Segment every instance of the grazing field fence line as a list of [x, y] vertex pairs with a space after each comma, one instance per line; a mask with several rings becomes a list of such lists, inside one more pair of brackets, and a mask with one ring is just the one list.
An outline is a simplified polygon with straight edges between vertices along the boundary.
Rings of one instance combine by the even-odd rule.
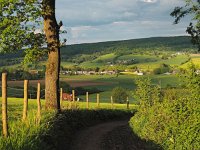
[[[41, 103], [41, 99], [45, 99], [45, 93], [42, 97], [40, 93], [45, 91], [45, 89], [41, 89], [41, 84], [38, 82], [36, 90], [33, 90], [29, 89], [29, 82], [28, 80], [24, 80], [24, 85], [23, 89], [13, 87], [9, 87], [7, 84], [7, 73], [2, 73], [2, 85], [0, 85], [0, 87], [2, 94], [2, 129], [3, 137], [5, 137], [5, 138], [9, 135], [8, 124], [8, 112], [7, 114], [8, 107], [8, 103], [7, 99], [11, 94], [13, 97], [12, 93], [9, 93], [8, 90], [15, 91], [14, 96], [14, 97], [19, 96], [24, 99], [23, 101], [23, 105], [22, 120], [24, 123], [27, 119], [28, 115], [28, 100], [31, 99], [31, 94], [36, 94], [36, 100], [37, 108], [36, 119], [36, 123], [39, 124], [41, 119], [41, 108], [42, 110]], [[60, 98], [61, 110], [64, 109], [78, 109], [79, 98], [76, 98], [76, 95], [75, 90], [72, 90], [71, 99], [69, 100], [65, 100], [63, 94], [64, 96], [64, 92], [63, 88], [60, 88], [59, 93], [60, 91]], [[86, 92], [85, 99], [85, 107], [82, 108], [90, 109], [90, 105], [89, 92]], [[95, 109], [99, 109], [101, 104], [100, 103], [100, 95], [101, 94], [97, 93], [96, 98], [96, 105]], [[111, 97], [111, 109], [114, 109], [114, 102], [112, 96]], [[64, 101], [68, 101], [69, 107], [67, 107], [67, 108], [63, 105]], [[129, 102], [127, 97], [127, 104], [126, 108], [129, 109]], [[17, 91], [18, 93], [15, 92]]]

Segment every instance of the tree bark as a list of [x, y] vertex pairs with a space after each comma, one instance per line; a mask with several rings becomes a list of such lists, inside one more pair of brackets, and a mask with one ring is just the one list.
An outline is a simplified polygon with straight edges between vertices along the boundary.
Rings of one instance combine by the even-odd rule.
[[55, 0], [43, 0], [43, 4], [42, 2], [43, 8], [44, 27], [44, 31], [46, 36], [48, 52], [48, 58], [46, 66], [45, 81], [45, 101], [46, 99], [45, 108], [48, 109], [52, 109], [56, 110], [56, 109], [60, 110], [60, 98], [58, 88], [59, 90], [59, 82], [60, 62], [60, 50], [59, 31], [59, 27], [56, 20], [55, 13]]

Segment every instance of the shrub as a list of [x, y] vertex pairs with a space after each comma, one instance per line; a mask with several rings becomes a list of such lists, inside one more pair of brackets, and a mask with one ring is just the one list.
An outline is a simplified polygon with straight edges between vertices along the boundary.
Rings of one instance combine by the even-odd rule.
[[168, 72], [169, 72], [171, 71], [171, 67], [169, 65], [165, 64], [161, 64], [160, 67], [156, 68], [153, 70], [153, 74], [162, 74]]
[[146, 110], [154, 104], [160, 101], [160, 88], [157, 86], [152, 86], [151, 84], [151, 80], [148, 78], [144, 78], [136, 80], [137, 89], [136, 90], [134, 93], [134, 97], [139, 101], [139, 104], [141, 111], [145, 112]]
[[[152, 105], [143, 105], [144, 109], [139, 109], [135, 116], [130, 119], [130, 125], [135, 133], [142, 138], [148, 141], [152, 141], [159, 145], [162, 145], [162, 149], [173, 149], [178, 150], [189, 149], [193, 150], [200, 149], [200, 138], [199, 134], [200, 130], [200, 110], [199, 112], [200, 106], [200, 76], [196, 73], [196, 69], [192, 65], [188, 70], [184, 76], [184, 80], [187, 84], [186, 85], [186, 89], [178, 90], [174, 90], [172, 89], [164, 91], [163, 97], [161, 101], [158, 101]], [[139, 91], [141, 91], [140, 96], [140, 101], [148, 102], [154, 100], [155, 98], [151, 99], [151, 95], [157, 96], [157, 92], [150, 92], [152, 87], [149, 81], [142, 80], [139, 87]], [[144, 89], [141, 89], [143, 85]]]
[[117, 87], [112, 90], [112, 94], [114, 102], [119, 103], [125, 103], [127, 99], [128, 95], [128, 94], [126, 90], [127, 89], [125, 89], [121, 87]]

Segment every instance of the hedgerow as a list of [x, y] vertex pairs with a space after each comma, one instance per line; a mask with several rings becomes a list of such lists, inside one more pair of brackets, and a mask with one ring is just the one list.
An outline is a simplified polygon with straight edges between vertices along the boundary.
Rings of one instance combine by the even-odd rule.
[[[189, 69], [184, 76], [184, 80], [187, 85], [187, 89], [184, 89], [180, 91], [172, 90], [168, 90], [168, 92], [164, 92], [160, 102], [158, 101], [155, 103], [150, 103], [153, 105], [149, 105], [149, 100], [150, 102], [155, 101], [151, 97], [152, 92], [148, 92], [149, 90], [143, 91], [148, 99], [143, 98], [142, 105], [136, 114], [132, 117], [130, 121], [130, 125], [135, 133], [140, 137], [148, 141], [152, 141], [157, 144], [161, 146], [162, 149], [166, 149], [185, 150], [183, 149], [191, 150], [195, 150], [200, 149], [200, 135], [199, 137], [200, 129], [200, 75], [196, 73], [196, 69], [192, 65]], [[156, 95], [159, 95], [158, 91], [153, 93]], [[137, 85], [140, 89], [141, 84]], [[153, 88], [149, 86], [149, 89]]]

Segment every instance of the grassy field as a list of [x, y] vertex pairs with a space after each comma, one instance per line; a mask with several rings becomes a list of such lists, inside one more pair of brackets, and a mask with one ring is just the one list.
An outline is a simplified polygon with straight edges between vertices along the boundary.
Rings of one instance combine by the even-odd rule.
[[[187, 55], [183, 53], [178, 54], [174, 52], [171, 51], [163, 52], [160, 50], [160, 54], [155, 55], [154, 53], [150, 51], [143, 54], [138, 53], [134, 53], [134, 49], [130, 54], [127, 54], [126, 52], [118, 54], [117, 52], [112, 52], [105, 54], [100, 55], [97, 57], [89, 57], [91, 55], [81, 54], [80, 54], [69, 59], [62, 59], [61, 62], [61, 66], [64, 68], [69, 68], [80, 67], [84, 69], [94, 69], [98, 67], [101, 69], [105, 69], [114, 70], [117, 68], [121, 70], [129, 69], [137, 67], [139, 69], [143, 71], [152, 71], [157, 68], [162, 64], [166, 64], [171, 66], [172, 67], [181, 67], [179, 66], [186, 67], [187, 65], [189, 60], [195, 64], [200, 64], [200, 58], [199, 54], [193, 54]], [[8, 66], [4, 66], [4, 68], [11, 69], [15, 69], [13, 68], [19, 67], [20, 63], [15, 65]], [[45, 62], [41, 62], [37, 65], [40, 66], [45, 65]], [[83, 60], [79, 62], [78, 59], [83, 58], [81, 57], [85, 58]], [[166, 59], [162, 59], [162, 56], [165, 56], [166, 54]], [[1, 65], [0, 68], [2, 68]]]
[[[132, 68], [136, 66], [140, 69], [144, 71], [151, 71], [156, 68], [157, 68], [162, 64], [166, 64], [172, 66], [170, 67], [179, 66], [185, 63], [189, 60], [189, 56], [184, 54], [178, 55], [172, 58], [164, 59], [162, 59], [158, 56], [156, 56], [152, 54], [135, 54], [123, 55], [117, 56], [117, 55], [113, 53], [108, 53], [110, 54], [103, 55], [94, 60], [90, 61], [84, 61], [84, 62], [79, 64], [80, 67], [87, 68], [95, 68], [97, 67], [102, 68], [106, 68], [111, 67], [110, 64], [111, 63], [115, 63], [111, 65], [113, 66], [112, 67], [119, 65], [118, 62], [126, 61], [130, 61], [133, 60], [133, 64], [126, 65], [125, 64], [123, 68]], [[173, 54], [172, 52], [171, 54]]]
[[200, 54], [191, 54], [190, 57], [191, 58], [190, 61], [180, 66], [182, 68], [187, 68], [190, 63], [192, 63], [196, 65], [198, 67], [200, 67]]
[[99, 57], [92, 62], [104, 62], [105, 63], [109, 61], [112, 61], [118, 56], [114, 54], [116, 53], [109, 53], [111, 54], [106, 54]]
[[[90, 91], [94, 91], [95, 88], [97, 92], [98, 91], [102, 91], [100, 93], [98, 92], [100, 94], [100, 98], [101, 102], [110, 103], [110, 96], [111, 98], [113, 88], [118, 87], [122, 87], [126, 89], [129, 94], [129, 99], [131, 103], [134, 103], [135, 99], [134, 98], [134, 94], [133, 94], [136, 87], [135, 82], [135, 80], [142, 78], [149, 78], [151, 79], [153, 84], [157, 84], [163, 88], [169, 87], [179, 87], [181, 82], [180, 81], [178, 77], [174, 75], [147, 75], [143, 76], [129, 75], [119, 75], [117, 78], [116, 75], [76, 75], [72, 76], [62, 75], [60, 80], [72, 86], [72, 89], [79, 87], [86, 90]], [[12, 97], [16, 97], [23, 96], [23, 81], [8, 81], [8, 96]], [[89, 93], [89, 98], [91, 102], [96, 102], [96, 94], [98, 93]], [[36, 88], [38, 81], [39, 80], [32, 80], [29, 82], [29, 86], [34, 87]], [[78, 95], [78, 97], [85, 101], [85, 95]], [[44, 80], [40, 80], [41, 85], [44, 87]], [[28, 94], [34, 94], [35, 91], [30, 90]], [[0, 91], [1, 93], [1, 89], [0, 87]], [[65, 93], [65, 89], [63, 89], [64, 91]]]
[[161, 59], [157, 59], [157, 61], [152, 61], [140, 63], [133, 65], [127, 66], [130, 68], [136, 66], [141, 69], [145, 71], [146, 70], [152, 71], [153, 70], [156, 68], [157, 68], [162, 64], [166, 64], [171, 66], [172, 67], [178, 66], [176, 67], [178, 67], [188, 61], [189, 57], [186, 55], [178, 55], [178, 56], [165, 60]]
[[[38, 145], [40, 148], [40, 145], [45, 141], [41, 141], [41, 137], [46, 136], [49, 138], [49, 136], [55, 136], [55, 133], [51, 135], [49, 135], [50, 130], [52, 130], [52, 126], [54, 126], [53, 124], [57, 117], [55, 117], [56, 113], [52, 111], [48, 111], [44, 110], [44, 100], [42, 100], [42, 112], [41, 117], [42, 115], [41, 121], [42, 122], [38, 123], [36, 115], [37, 113], [37, 107], [36, 100], [31, 99], [29, 102], [28, 113], [28, 117], [26, 121], [22, 121], [23, 102], [23, 98], [8, 98], [8, 121], [9, 137], [6, 139], [3, 138], [1, 134], [0, 139], [0, 149], [3, 150], [9, 150], [15, 148], [13, 149], [20, 150], [25, 149], [25, 150], [29, 149], [34, 150], [38, 149]], [[80, 111], [83, 110], [82, 113], [88, 113], [84, 111], [86, 108], [86, 103], [82, 102], [71, 103], [69, 102], [64, 101], [62, 104], [62, 109], [66, 111], [69, 107], [80, 110]], [[126, 111], [126, 105], [124, 104], [114, 104], [114, 106], [111, 110], [122, 110]], [[100, 107], [98, 108], [99, 112], [102, 108], [102, 110], [106, 110], [111, 109], [111, 105], [106, 103], [100, 103]], [[90, 108], [89, 108], [91, 111], [97, 109], [97, 107], [96, 103], [89, 103]], [[133, 110], [133, 111], [138, 107], [135, 105], [130, 105], [130, 109], [128, 110]], [[70, 118], [74, 120], [71, 116], [70, 117], [71, 111], [70, 113], [69, 111], [68, 122]], [[2, 132], [2, 124], [0, 121], [0, 132]], [[80, 125], [83, 122], [79, 122], [76, 119], [76, 123]], [[73, 115], [77, 115], [80, 113], [78, 112]], [[46, 150], [47, 148], [50, 145], [46, 145]], [[68, 132], [72, 132], [68, 128]], [[0, 99], [0, 105], [1, 103], [1, 97]], [[101, 114], [105, 116], [107, 115], [105, 114]], [[67, 115], [68, 113], [67, 113], [63, 115]], [[51, 123], [51, 118], [53, 119]], [[0, 110], [1, 112], [1, 107]], [[104, 112], [107, 113], [109, 112]], [[1, 118], [1, 113], [0, 116]], [[90, 121], [92, 120], [87, 120]]]
[[[89, 83], [107, 83], [109, 84], [101, 85], [97, 85], [99, 84], [93, 85], [85, 85], [84, 88], [87, 89], [97, 88], [99, 90], [103, 92], [100, 92], [100, 98], [102, 102], [110, 102], [110, 99], [113, 87], [114, 88], [120, 86], [126, 89], [129, 94], [129, 98], [131, 103], [134, 103], [134, 95], [133, 93], [136, 87], [135, 82], [135, 80], [146, 77], [151, 79], [153, 84], [156, 84], [164, 88], [168, 86], [174, 87], [178, 87], [180, 85], [180, 81], [178, 77], [174, 75], [152, 75], [146, 76], [126, 75], [120, 75], [117, 77], [114, 75], [94, 75], [86, 76], [79, 75], [75, 76], [62, 76], [61, 80], [65, 80], [67, 83], [78, 82], [80, 86], [84, 80], [85, 83], [86, 81]], [[92, 102], [96, 101], [96, 94], [90, 94], [89, 97]], [[84, 101], [85, 99], [85, 95], [83, 95], [79, 97], [83, 99]]]
[[[26, 121], [22, 121], [23, 101], [23, 99], [12, 98], [8, 98], [8, 121], [9, 137], [5, 140], [1, 135], [0, 138], [0, 149], [8, 149], [8, 150], [12, 148], [19, 149], [29, 149], [34, 149], [33, 144], [39, 135], [37, 134], [41, 131], [45, 130], [44, 124], [48, 118], [49, 118], [54, 115], [54, 112], [52, 112], [42, 111], [41, 125], [38, 125], [36, 115], [37, 108], [36, 101], [34, 100], [29, 100], [29, 106], [28, 117]], [[0, 130], [2, 133], [2, 121], [0, 124]], [[0, 100], [1, 102], [1, 97]], [[1, 118], [1, 113], [0, 116]]]
[[66, 68], [71, 68], [75, 65], [77, 64], [70, 62], [66, 62], [62, 61], [61, 63], [61, 67], [62, 66]]
[[[11, 128], [13, 124], [14, 126], [14, 122], [21, 122], [23, 109], [23, 99], [21, 98], [8, 98], [8, 116], [9, 124], [11, 124]], [[29, 99], [28, 116], [28, 118], [31, 118], [26, 122], [28, 126], [30, 124], [28, 123], [36, 122], [37, 107], [37, 103], [35, 99]], [[98, 109], [111, 109], [111, 108], [111, 104], [105, 103], [100, 102], [100, 107], [98, 107]], [[79, 109], [86, 109], [86, 102], [76, 102], [76, 108]], [[114, 107], [112, 107], [114, 109], [122, 109], [120, 110], [126, 109], [127, 104], [114, 104]], [[62, 101], [62, 108], [64, 109], [68, 109], [71, 104], [73, 105], [73, 102]], [[95, 102], [89, 102], [89, 109], [97, 109], [97, 105]], [[44, 105], [45, 101], [43, 100], [41, 100], [42, 108], [42, 116], [46, 116], [46, 110], [44, 113]], [[130, 104], [130, 109], [135, 109], [137, 106], [134, 104]], [[2, 100], [0, 96], [0, 105]], [[1, 126], [2, 125], [0, 121], [0, 128]], [[0, 111], [2, 111], [1, 109], [0, 107]], [[1, 132], [1, 127], [0, 130]], [[1, 113], [0, 115], [1, 117]]]

